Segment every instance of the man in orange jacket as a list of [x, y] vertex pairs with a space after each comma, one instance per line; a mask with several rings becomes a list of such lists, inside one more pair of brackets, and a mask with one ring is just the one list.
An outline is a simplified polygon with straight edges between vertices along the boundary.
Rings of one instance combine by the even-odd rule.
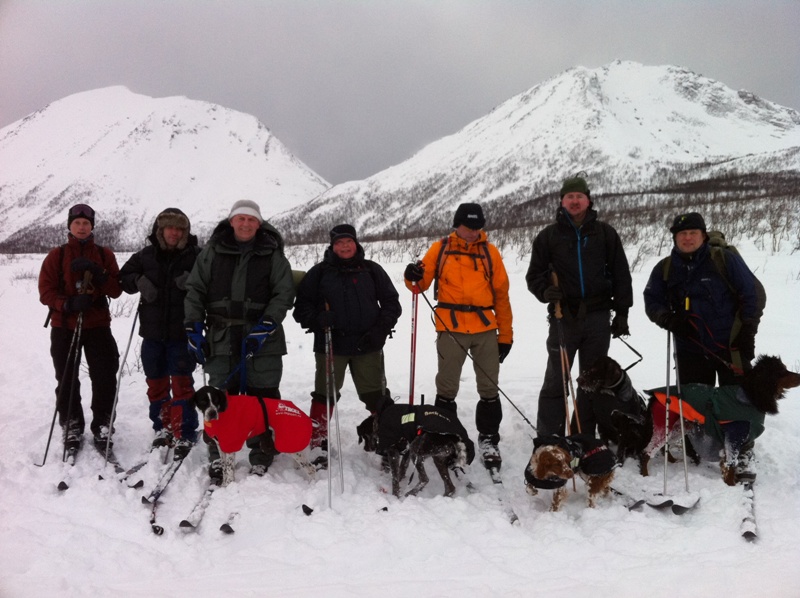
[[435, 405], [455, 411], [461, 371], [468, 353], [472, 358], [480, 400], [476, 409], [476, 425], [482, 462], [487, 469], [499, 469], [501, 465], [499, 425], [502, 419], [502, 409], [498, 392], [499, 366], [508, 354], [513, 343], [512, 312], [509, 299], [509, 280], [499, 250], [488, 241], [484, 230], [485, 220], [481, 206], [475, 203], [464, 203], [457, 208], [453, 223], [453, 232], [447, 237], [433, 243], [422, 260], [407, 266], [404, 274], [406, 286], [413, 292], [425, 291], [434, 282], [435, 318], [437, 337], [438, 368]]

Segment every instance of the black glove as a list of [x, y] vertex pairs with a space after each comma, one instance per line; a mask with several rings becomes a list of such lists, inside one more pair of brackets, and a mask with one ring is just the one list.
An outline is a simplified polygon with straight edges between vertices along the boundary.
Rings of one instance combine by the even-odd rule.
[[755, 337], [758, 324], [750, 320], [744, 320], [742, 324], [741, 328], [736, 338], [732, 344], [732, 349], [738, 349], [743, 363], [750, 363], [755, 357]]
[[187, 338], [189, 354], [193, 355], [198, 364], [203, 365], [206, 361], [206, 354], [208, 353], [209, 347], [204, 335], [204, 328], [202, 322], [188, 322], [185, 327]]
[[499, 363], [503, 363], [504, 359], [508, 356], [512, 346], [512, 343], [498, 343]]
[[81, 273], [87, 271], [91, 273], [93, 282], [98, 285], [104, 284], [108, 278], [108, 273], [104, 271], [102, 266], [85, 257], [78, 257], [71, 261], [70, 267], [73, 272]]
[[404, 278], [411, 282], [418, 282], [423, 279], [424, 275], [424, 268], [421, 262], [417, 262], [415, 263], [409, 263], [406, 268], [404, 272]]
[[186, 291], [186, 283], [189, 277], [190, 273], [189, 271], [185, 271], [174, 279], [176, 287], [182, 291]]
[[380, 327], [373, 327], [358, 340], [358, 349], [365, 353], [375, 352], [381, 350], [385, 344], [387, 336]]
[[546, 288], [543, 294], [545, 300], [550, 303], [554, 303], [563, 299], [564, 295], [562, 290], [557, 286], [551, 285]]
[[146, 303], [152, 303], [156, 301], [158, 297], [158, 290], [152, 282], [145, 276], [141, 275], [136, 280], [136, 286], [140, 293], [142, 300]]
[[629, 336], [630, 334], [627, 316], [617, 312], [611, 322], [611, 330], [612, 338], [618, 338], [622, 336]]
[[68, 297], [64, 305], [64, 311], [69, 312], [83, 312], [90, 308], [93, 302], [93, 298], [92, 295], [86, 294], [81, 294]]
[[657, 322], [659, 326], [668, 330], [679, 337], [688, 338], [697, 338], [697, 329], [691, 323], [687, 315], [680, 313], [666, 313], [661, 315]]
[[317, 317], [317, 323], [319, 327], [324, 330], [327, 328], [334, 329], [335, 316], [334, 312], [327, 310], [320, 312]]
[[275, 321], [271, 318], [267, 317], [253, 327], [245, 339], [245, 345], [247, 353], [255, 354], [261, 349], [266, 340], [276, 332], [278, 327]]

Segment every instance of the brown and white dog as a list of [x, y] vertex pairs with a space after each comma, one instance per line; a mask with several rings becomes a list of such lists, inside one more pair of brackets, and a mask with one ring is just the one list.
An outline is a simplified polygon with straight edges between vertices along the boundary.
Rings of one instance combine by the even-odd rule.
[[524, 473], [527, 493], [537, 495], [539, 490], [554, 490], [549, 511], [558, 511], [567, 495], [566, 484], [576, 473], [585, 481], [588, 491], [588, 507], [595, 508], [597, 497], [608, 495], [613, 478], [616, 461], [614, 456], [604, 443], [588, 435], [578, 434], [565, 437], [554, 435], [534, 438], [534, 450]]
[[222, 484], [226, 485], [234, 479], [235, 454], [240, 450], [248, 439], [261, 436], [261, 448], [266, 452], [292, 453], [299, 464], [309, 471], [314, 469], [305, 466], [298, 454], [310, 443], [312, 424], [310, 418], [290, 401], [281, 399], [263, 398], [247, 395], [229, 395], [224, 391], [211, 386], [204, 386], [195, 392], [194, 399], [195, 406], [202, 412], [204, 424], [204, 436], [218, 444], [222, 465], [223, 477]]

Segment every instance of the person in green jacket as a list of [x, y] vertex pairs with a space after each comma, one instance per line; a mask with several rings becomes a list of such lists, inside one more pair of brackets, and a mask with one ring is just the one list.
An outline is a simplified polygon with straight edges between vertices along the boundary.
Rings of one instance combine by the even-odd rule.
[[[256, 202], [241, 199], [234, 204], [227, 219], [218, 224], [198, 258], [186, 284], [185, 321], [189, 349], [208, 374], [211, 385], [239, 395], [243, 389], [250, 396], [280, 398], [279, 386], [282, 374], [282, 357], [286, 352], [285, 335], [281, 324], [293, 303], [295, 294], [291, 267], [283, 252], [284, 242], [278, 231], [264, 220]], [[272, 462], [275, 453], [270, 433], [249, 440], [251, 473], [263, 476]], [[209, 474], [213, 482], [221, 482], [222, 469], [216, 444], [207, 438], [210, 462]]]

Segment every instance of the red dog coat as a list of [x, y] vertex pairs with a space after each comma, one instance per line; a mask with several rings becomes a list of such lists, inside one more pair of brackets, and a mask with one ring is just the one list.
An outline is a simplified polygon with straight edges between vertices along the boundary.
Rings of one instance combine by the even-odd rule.
[[[266, 430], [265, 412], [258, 397], [246, 395], [228, 395], [227, 409], [219, 414], [219, 419], [204, 423], [205, 432], [218, 442], [221, 450], [226, 453], [234, 453], [240, 451], [247, 439], [263, 434]], [[273, 434], [275, 448], [282, 453], [295, 453], [303, 450], [310, 442], [312, 427], [311, 419], [290, 401], [281, 399], [263, 398], [270, 429]]]

